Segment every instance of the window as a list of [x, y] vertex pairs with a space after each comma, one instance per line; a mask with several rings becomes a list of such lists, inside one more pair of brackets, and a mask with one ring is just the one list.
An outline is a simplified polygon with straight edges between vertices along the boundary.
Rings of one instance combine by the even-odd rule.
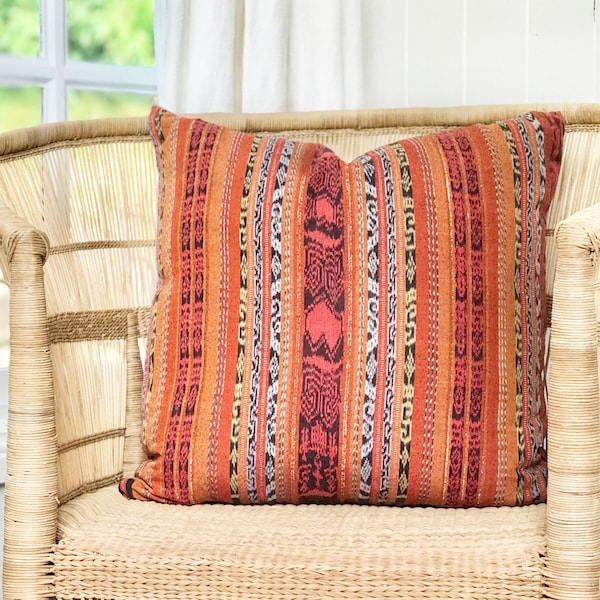
[[153, 0], [2, 0], [0, 6], [0, 131], [47, 122], [71, 119], [141, 115], [145, 114], [155, 100], [156, 91], [153, 40]]
[[[155, 100], [156, 88], [153, 40], [153, 0], [13, 0], [0, 0], [0, 132], [60, 120], [141, 115], [146, 114]], [[0, 283], [0, 485], [5, 479], [8, 343], [8, 290]]]

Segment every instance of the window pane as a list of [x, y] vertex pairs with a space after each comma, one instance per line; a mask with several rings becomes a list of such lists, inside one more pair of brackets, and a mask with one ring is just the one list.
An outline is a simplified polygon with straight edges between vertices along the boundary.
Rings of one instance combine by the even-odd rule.
[[40, 25], [38, 0], [0, 0], [0, 53], [22, 56], [37, 56], [39, 52], [39, 37]]
[[67, 6], [69, 59], [120, 65], [154, 66], [153, 27], [153, 0], [76, 0], [68, 0]]
[[72, 89], [68, 90], [68, 109], [69, 119], [73, 120], [95, 118], [137, 116], [146, 116], [149, 112], [152, 105], [156, 100], [154, 96], [121, 92], [106, 92]]
[[29, 87], [6, 87], [0, 86], [0, 131], [4, 132], [13, 129], [37, 125], [41, 123], [41, 88]]

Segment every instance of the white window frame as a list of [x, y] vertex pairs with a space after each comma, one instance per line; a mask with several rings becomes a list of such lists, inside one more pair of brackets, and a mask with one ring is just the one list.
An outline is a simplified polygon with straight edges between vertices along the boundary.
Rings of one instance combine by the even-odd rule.
[[[67, 15], [67, 0], [39, 0], [40, 20], [40, 51], [38, 57], [22, 57], [0, 54], [0, 86], [29, 87], [39, 87], [42, 92], [41, 122], [45, 123], [68, 120], [68, 89], [75, 89], [114, 92], [126, 92], [153, 95], [157, 95], [156, 72], [155, 67], [134, 67], [68, 60]], [[0, 378], [0, 486], [6, 481], [6, 440], [7, 406], [8, 402], [6, 369], [1, 369]]]
[[156, 74], [155, 67], [126, 66], [78, 61], [71, 61], [68, 57], [67, 16], [67, 0], [39, 0], [40, 16], [40, 52], [38, 57], [21, 57], [9, 55], [0, 55], [0, 85], [20, 87], [39, 87], [42, 91], [42, 112], [41, 119], [43, 123], [67, 120], [68, 116], [67, 95], [70, 88], [88, 90], [114, 92], [126, 92], [152, 95], [157, 93]]

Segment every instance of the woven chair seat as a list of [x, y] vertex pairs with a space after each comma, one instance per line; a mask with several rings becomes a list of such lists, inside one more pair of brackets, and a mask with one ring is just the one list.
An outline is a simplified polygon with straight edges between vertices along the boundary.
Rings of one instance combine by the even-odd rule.
[[[600, 403], [598, 361], [600, 341], [600, 104], [545, 107], [562, 109], [567, 122], [561, 174], [545, 237], [547, 265], [545, 291], [552, 306], [548, 400], [548, 504], [521, 508], [450, 509], [315, 505], [246, 507], [217, 505], [177, 506], [123, 499], [115, 483], [132, 475], [146, 455], [140, 441], [143, 417], [141, 409], [142, 356], [149, 327], [149, 306], [156, 289], [156, 218], [157, 162], [147, 119], [91, 120], [48, 125], [0, 135], [0, 267], [10, 286], [10, 326], [11, 334], [2, 599], [7, 600], [309, 599], [600, 600]], [[536, 107], [489, 106], [268, 115], [210, 115], [210, 121], [255, 134], [269, 133], [326, 144], [347, 161], [381, 144], [447, 127], [504, 120]]]
[[214, 505], [184, 507], [124, 500], [113, 487], [77, 498], [60, 509], [58, 522], [62, 538], [55, 548], [56, 594], [59, 599], [110, 597], [118, 600], [130, 598], [212, 599], [355, 598], [450, 599], [471, 598], [542, 599], [545, 544], [545, 505], [521, 508], [451, 510], [424, 508], [405, 509], [359, 506], [236, 506]]

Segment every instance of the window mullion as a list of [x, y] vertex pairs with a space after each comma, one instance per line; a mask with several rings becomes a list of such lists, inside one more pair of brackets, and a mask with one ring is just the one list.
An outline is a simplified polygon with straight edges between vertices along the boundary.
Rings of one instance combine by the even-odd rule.
[[54, 76], [54, 68], [47, 61], [37, 58], [20, 57], [7, 55], [0, 55], [0, 72], [2, 75], [2, 83], [5, 85], [33, 85], [37, 86], [47, 84]]
[[150, 67], [126, 66], [98, 63], [67, 61], [65, 69], [65, 77], [67, 86], [73, 86], [81, 89], [114, 90], [136, 93], [152, 94], [156, 92], [156, 78], [155, 69]]
[[67, 94], [65, 72], [67, 57], [67, 17], [66, 0], [40, 0], [40, 11], [41, 25], [40, 40], [42, 56], [46, 58], [54, 70], [54, 76], [44, 88], [43, 93], [43, 122], [49, 122], [67, 120]]

